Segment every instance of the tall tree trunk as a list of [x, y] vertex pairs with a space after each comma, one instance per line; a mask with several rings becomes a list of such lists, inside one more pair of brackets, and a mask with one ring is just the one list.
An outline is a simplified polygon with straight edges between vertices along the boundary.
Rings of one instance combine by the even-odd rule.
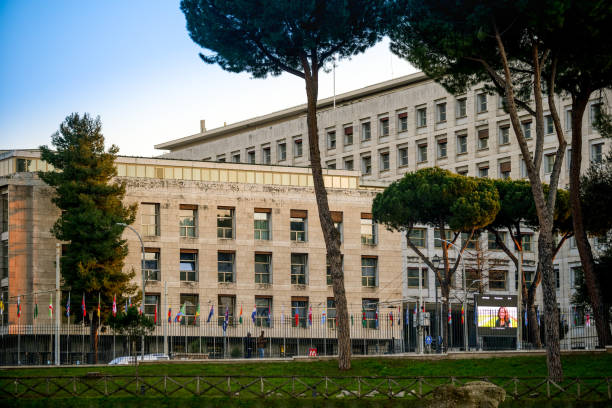
[[450, 282], [447, 282], [445, 278], [445, 280], [441, 286], [442, 306], [441, 316], [440, 316], [443, 327], [443, 347], [446, 352], [448, 352], [448, 341], [449, 333], [448, 314], [449, 304], [450, 286]]
[[540, 268], [539, 264], [536, 271], [536, 275], [533, 280], [528, 289], [526, 299], [527, 303], [528, 319], [528, 324], [530, 336], [532, 342], [537, 349], [542, 348], [542, 344], [540, 334], [540, 326], [537, 317], [537, 313], [535, 305], [536, 290], [541, 280], [541, 274]]
[[583, 140], [582, 135], [582, 119], [591, 93], [586, 91], [572, 96], [572, 143], [570, 173], [570, 201], [575, 239], [581, 262], [586, 286], [594, 316], [598, 339], [598, 347], [603, 348], [612, 341], [612, 335], [604, 307], [598, 278], [595, 272], [595, 263], [591, 247], [585, 230], [580, 197], [580, 182]]
[[305, 76], [307, 99], [307, 122], [311, 168], [319, 217], [327, 252], [328, 261], [330, 266], [336, 310], [338, 350], [338, 365], [340, 370], [349, 370], [351, 366], [351, 346], [349, 320], [340, 249], [340, 236], [333, 223], [328, 203], [327, 194], [323, 179], [319, 145], [317, 118], [316, 113], [317, 109], [316, 105], [318, 96], [318, 69], [316, 60], [312, 62], [312, 71], [304, 56], [302, 60]]

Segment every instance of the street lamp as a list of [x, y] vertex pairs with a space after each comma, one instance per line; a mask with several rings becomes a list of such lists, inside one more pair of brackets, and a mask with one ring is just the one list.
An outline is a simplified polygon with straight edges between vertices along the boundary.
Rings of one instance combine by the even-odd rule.
[[[438, 283], [437, 274], [435, 274], [436, 278], [435, 280], [436, 284], [434, 288], [435, 290], [436, 315], [436, 326], [437, 326], [436, 330], [438, 339], [440, 338], [441, 334], [441, 304], [440, 307], [440, 314], [438, 314], [438, 308], [439, 304], [438, 299]], [[440, 269], [439, 268], [442, 258], [436, 253], [432, 259], [432, 262], [436, 269]], [[437, 347], [439, 350], [439, 341], [437, 341]]]
[[[145, 254], [143, 241], [139, 233], [134, 228], [129, 225], [125, 223], [117, 223], [115, 224], [129, 229], [135, 233], [140, 241], [142, 254], [141, 257], [141, 265], [142, 287], [141, 310], [142, 313], [144, 313], [144, 306], [143, 308], [145, 297], [145, 283], [146, 285], [145, 276]], [[141, 357], [142, 361], [144, 361], [144, 356], [145, 340], [143, 334], [142, 338]]]

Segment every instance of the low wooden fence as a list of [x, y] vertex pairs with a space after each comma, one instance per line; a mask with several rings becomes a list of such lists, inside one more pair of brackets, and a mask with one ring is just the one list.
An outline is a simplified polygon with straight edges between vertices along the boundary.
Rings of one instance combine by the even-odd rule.
[[506, 398], [518, 401], [537, 400], [612, 401], [611, 378], [605, 377], [567, 378], [560, 383], [544, 377], [366, 377], [248, 376], [127, 376], [90, 373], [84, 376], [29, 377], [0, 376], [0, 399], [94, 397], [178, 397], [193, 396], [211, 398], [217, 397], [251, 399], [266, 399], [270, 398], [287, 399], [316, 398], [326, 399], [339, 398], [370, 399], [431, 399], [435, 388], [445, 384], [463, 385], [473, 381], [486, 381], [504, 388], [506, 392]]

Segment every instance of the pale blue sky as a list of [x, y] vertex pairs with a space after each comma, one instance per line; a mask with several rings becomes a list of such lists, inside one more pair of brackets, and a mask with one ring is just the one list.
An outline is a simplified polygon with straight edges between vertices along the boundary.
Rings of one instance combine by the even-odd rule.
[[[265, 79], [250, 79], [249, 74], [233, 74], [203, 63], [198, 56], [199, 48], [188, 36], [178, 1], [160, 0], [97, 1], [57, 0], [0, 0], [0, 149], [31, 148], [50, 143], [50, 136], [67, 115], [73, 112], [88, 112], [101, 117], [107, 144], [118, 144], [121, 154], [145, 156], [161, 154], [153, 149], [154, 144], [189, 135], [198, 132], [200, 119], [205, 119], [209, 129], [305, 103], [304, 81], [289, 74]], [[341, 93], [416, 71], [407, 63], [391, 55], [386, 41], [350, 61], [341, 61], [336, 70], [336, 92]], [[321, 73], [319, 94], [322, 99], [333, 94], [332, 75]]]

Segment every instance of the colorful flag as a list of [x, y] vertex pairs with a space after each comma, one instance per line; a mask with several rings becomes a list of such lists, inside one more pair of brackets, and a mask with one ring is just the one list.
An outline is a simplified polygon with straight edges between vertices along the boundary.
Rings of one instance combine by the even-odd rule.
[[239, 323], [242, 324], [243, 322], [243, 317], [242, 319], [243, 312], [243, 308], [241, 304], [239, 315]]
[[449, 304], [448, 313], [448, 324], [452, 324], [452, 319], [451, 308]]
[[34, 315], [34, 319], [36, 319], [38, 315], [38, 310], [37, 299], [35, 295], [35, 302]]
[[257, 312], [256, 310], [256, 306], [254, 306], [251, 316], [253, 323], [255, 323], [256, 319]]
[[321, 316], [321, 325], [325, 325], [326, 319], [326, 310], [327, 309], [323, 308]]
[[295, 321], [295, 327], [298, 327], [299, 325], [299, 315], [297, 311], [296, 312], [294, 317]]
[[225, 333], [227, 329], [229, 321], [229, 309], [227, 305], [224, 316], [223, 327], [223, 332]]
[[167, 317], [168, 319], [168, 323], [171, 324], [172, 322], [172, 314], [170, 306], [168, 309], [168, 313]]
[[158, 313], [157, 309], [158, 307], [157, 302], [155, 306], [154, 317], [154, 322], [156, 325], [158, 318]]
[[3, 294], [0, 294], [0, 315], [3, 315], [4, 309]]
[[[66, 315], [68, 319], [70, 316], [70, 302], [71, 304], [70, 297], [70, 291], [69, 294], [67, 301], [66, 308]], [[60, 312], [61, 314], [61, 309]]]
[[116, 295], [113, 296], [112, 313], [115, 318], [117, 312]]
[[365, 328], [366, 326], [366, 312], [364, 308], [362, 310], [362, 327]]
[[125, 312], [127, 315], [128, 309], [128, 302], [126, 299], [125, 306]]
[[211, 310], [210, 308], [209, 314], [207, 318], [207, 323], [210, 322], [210, 321], [214, 314], [214, 305], [215, 304], [211, 305]]
[[182, 322], [185, 317], [186, 313], [186, 303], [184, 303], [181, 307], [180, 312], [181, 313], [177, 314], [177, 318], [180, 314], [180, 316], [179, 322]]
[[268, 310], [267, 323], [268, 327], [272, 327], [271, 326], [272, 315], [271, 310], [269, 306]]
[[128, 306], [130, 307], [132, 306], [131, 295], [128, 299]]
[[[351, 326], [354, 326], [354, 317], [352, 313], [351, 316]], [[337, 320], [336, 318], [336, 322], [337, 324]]]
[[538, 325], [542, 324], [540, 322], [540, 313], [538, 308], [537, 313], [537, 315]]
[[194, 321], [199, 318], [200, 314], [200, 304], [198, 303], [195, 313]]
[[461, 324], [464, 324], [464, 316], [465, 310], [464, 312], [464, 307], [462, 304], [461, 313]]
[[524, 317], [525, 327], [528, 327], [528, 319], [527, 310], [525, 310], [524, 313]]
[[52, 293], [50, 297], [49, 310], [49, 315], [52, 319], [54, 310], [53, 303], [53, 296]]
[[[405, 326], [408, 326], [409, 324], [409, 308], [406, 308], [405, 311]], [[416, 305], [415, 303], [415, 307], [416, 309]]]
[[591, 324], [590, 319], [590, 315], [588, 312], [586, 315], [586, 326], [589, 327], [590, 327]]
[[389, 312], [389, 318], [391, 326], [393, 325], [393, 312]]
[[97, 316], [100, 320], [101, 310], [101, 305], [100, 294], [99, 292], [99, 297], [97, 311]]
[[86, 317], [86, 312], [85, 297], [83, 292], [82, 305], [82, 316], [85, 317]]
[[17, 298], [17, 317], [20, 318], [21, 314], [20, 297], [19, 295]]
[[312, 306], [310, 306], [309, 309], [308, 318], [308, 322], [309, 326], [312, 326]]
[[400, 326], [401, 320], [401, 310], [400, 306], [398, 306], [397, 323], [398, 326]]
[[375, 319], [376, 329], [380, 328], [379, 327], [378, 311], [378, 307], [377, 305], [375, 312]]

